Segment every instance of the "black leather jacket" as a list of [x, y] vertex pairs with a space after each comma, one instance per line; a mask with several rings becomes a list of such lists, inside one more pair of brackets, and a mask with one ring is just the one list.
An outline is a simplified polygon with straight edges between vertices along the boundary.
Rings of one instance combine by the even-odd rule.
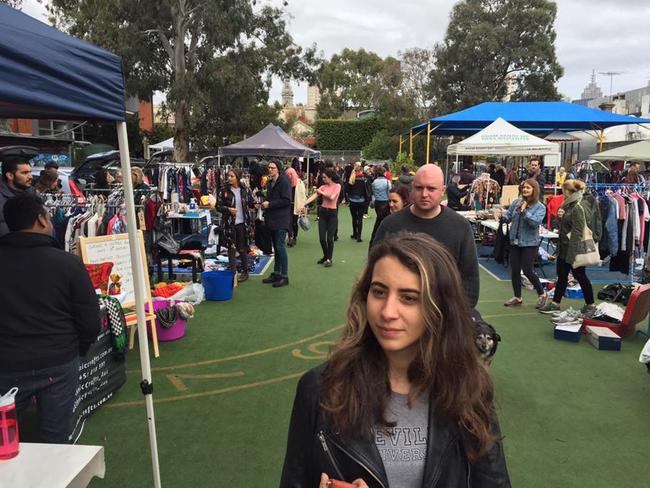
[[[350, 482], [358, 478], [363, 479], [370, 488], [388, 488], [388, 481], [378, 449], [373, 440], [344, 440], [331, 430], [319, 407], [322, 374], [326, 365], [322, 365], [304, 374], [298, 385], [291, 418], [286, 455], [280, 484], [281, 488], [314, 488], [318, 486], [321, 473], [327, 473], [330, 477]], [[473, 464], [469, 463], [459, 439], [457, 429], [451, 429], [437, 423], [431, 409], [428, 438], [435, 440], [427, 445], [423, 488], [502, 488], [511, 487], [501, 442], [496, 442], [485, 457]]]

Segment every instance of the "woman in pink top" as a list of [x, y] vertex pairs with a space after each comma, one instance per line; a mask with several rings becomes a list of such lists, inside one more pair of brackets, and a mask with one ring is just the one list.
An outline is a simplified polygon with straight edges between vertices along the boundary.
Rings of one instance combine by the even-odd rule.
[[[334, 238], [337, 232], [338, 224], [338, 213], [337, 209], [338, 203], [338, 198], [341, 190], [341, 186], [338, 182], [338, 175], [333, 168], [328, 168], [322, 176], [324, 184], [317, 189], [315, 193], [306, 200], [305, 206], [314, 201], [320, 196], [322, 197], [322, 204], [319, 210], [319, 236], [321, 245], [323, 252], [323, 257], [317, 262], [327, 267], [332, 267], [332, 261], [334, 242]], [[302, 212], [306, 212], [305, 207]]]

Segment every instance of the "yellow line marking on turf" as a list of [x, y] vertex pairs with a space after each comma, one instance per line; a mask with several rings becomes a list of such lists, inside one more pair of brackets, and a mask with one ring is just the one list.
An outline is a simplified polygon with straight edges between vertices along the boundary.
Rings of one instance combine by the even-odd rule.
[[[167, 403], [194, 398], [197, 398], [211, 396], [232, 392], [245, 390], [261, 386], [277, 383], [288, 380], [297, 378], [303, 375], [304, 371], [298, 373], [257, 382], [214, 390], [204, 392], [185, 395], [167, 398], [161, 398], [152, 400], [154, 404]], [[136, 406], [143, 406], [146, 402], [138, 400], [136, 401], [132, 401], [116, 403], [108, 403], [103, 406], [103, 408], [116, 408]]]
[[529, 316], [540, 316], [539, 312], [528, 312], [530, 313], [526, 313], [504, 314], [499, 314], [485, 315], [481, 317], [485, 318], [493, 318], [508, 317]]
[[313, 355], [304, 354], [300, 348], [296, 348], [291, 351], [292, 355], [297, 358], [307, 360], [319, 360], [326, 359], [329, 352], [329, 348], [334, 343], [330, 341], [323, 341], [310, 344], [307, 348]]
[[[192, 363], [164, 367], [152, 368], [151, 372], [169, 371], [213, 364], [261, 355], [283, 349], [310, 341], [327, 335], [344, 327], [340, 325], [310, 337], [289, 343], [276, 346], [266, 349], [238, 355]], [[139, 373], [141, 369], [135, 369], [133, 370], [128, 370], [127, 373]]]
[[244, 371], [235, 371], [237, 372], [225, 373], [203, 374], [170, 374], [166, 375], [167, 379], [175, 386], [177, 390], [182, 391], [188, 390], [188, 386], [184, 383], [183, 379], [213, 379], [224, 378], [239, 377], [244, 376]]

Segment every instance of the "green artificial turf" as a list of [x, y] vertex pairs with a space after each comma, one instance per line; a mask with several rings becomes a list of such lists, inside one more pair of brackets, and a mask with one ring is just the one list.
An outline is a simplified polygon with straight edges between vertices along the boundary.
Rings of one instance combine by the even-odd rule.
[[[188, 326], [187, 335], [181, 341], [160, 344], [161, 357], [152, 359], [156, 425], [163, 486], [248, 487], [277, 487], [283, 461], [288, 423], [297, 378], [302, 372], [322, 362], [328, 347], [338, 336], [351, 288], [365, 261], [373, 219], [364, 220], [364, 243], [351, 240], [349, 209], [341, 207], [340, 239], [335, 246], [333, 268], [324, 268], [315, 263], [321, 256], [316, 226], [299, 235], [297, 246], [289, 249], [290, 287], [274, 289], [255, 276], [237, 288], [232, 302], [202, 302]], [[647, 418], [650, 401], [650, 377], [637, 360], [645, 339], [626, 338], [621, 352], [596, 351], [584, 338], [578, 345], [554, 340], [548, 318], [535, 312], [533, 293], [525, 292], [525, 306], [506, 310], [501, 303], [512, 295], [509, 282], [498, 282], [482, 271], [480, 311], [503, 337], [492, 367], [497, 404], [513, 487], [639, 487], [648, 485], [647, 451], [650, 437], [650, 423]], [[128, 382], [113, 398], [87, 421], [80, 443], [106, 446], [106, 480], [93, 480], [92, 487], [144, 487], [152, 484], [146, 414], [139, 387], [139, 360], [137, 348], [128, 356]]]

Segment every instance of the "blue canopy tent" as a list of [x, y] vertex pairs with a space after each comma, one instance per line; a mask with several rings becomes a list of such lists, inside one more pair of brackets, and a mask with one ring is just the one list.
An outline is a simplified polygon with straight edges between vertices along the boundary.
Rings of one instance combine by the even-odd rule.
[[[440, 135], [458, 135], [467, 136], [478, 132], [486, 127], [498, 118], [502, 118], [511, 124], [526, 132], [546, 135], [556, 130], [567, 131], [581, 131], [596, 130], [601, 132], [608, 127], [625, 124], [650, 124], [650, 120], [623, 115], [619, 115], [566, 102], [486, 102], [454, 113], [432, 118], [427, 122], [413, 127], [406, 134], [412, 140], [417, 134], [427, 132], [427, 147], [430, 147], [429, 139], [431, 134]], [[427, 149], [427, 162], [430, 156]]]
[[[129, 175], [131, 171], [125, 117], [125, 93], [121, 58], [92, 44], [72, 37], [27, 15], [4, 4], [0, 4], [0, 118], [28, 118], [106, 121], [116, 123], [121, 160], [121, 167], [123, 175]], [[132, 270], [135, 284], [136, 311], [139, 330], [139, 340], [143, 385], [151, 385], [151, 374], [144, 308], [145, 296], [144, 265], [140, 254], [134, 205], [132, 181], [125, 177], [123, 182], [125, 195]], [[156, 487], [160, 487], [160, 479], [152, 394], [150, 389], [143, 387], [147, 412], [154, 481]]]

